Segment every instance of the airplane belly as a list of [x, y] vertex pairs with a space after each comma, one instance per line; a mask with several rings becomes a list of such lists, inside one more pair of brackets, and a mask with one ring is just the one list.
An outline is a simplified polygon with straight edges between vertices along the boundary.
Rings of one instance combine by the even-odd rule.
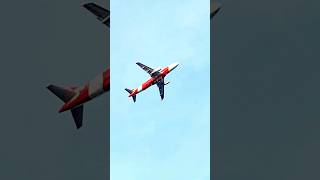
[[140, 87], [142, 91], [146, 89], [152, 85], [153, 85], [153, 83], [155, 79], [153, 78], [149, 80], [148, 81], [141, 85], [141, 87]]
[[75, 106], [78, 106], [90, 100], [90, 98], [88, 93], [89, 91], [88, 92], [88, 87], [87, 85], [83, 87], [77, 96], [74, 96], [76, 97], [65, 104], [64, 103], [63, 107], [58, 111], [61, 112], [77, 107]]

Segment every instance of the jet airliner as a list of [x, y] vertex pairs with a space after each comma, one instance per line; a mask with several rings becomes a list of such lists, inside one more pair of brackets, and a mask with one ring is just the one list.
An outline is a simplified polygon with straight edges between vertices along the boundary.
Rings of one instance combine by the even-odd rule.
[[171, 72], [173, 70], [179, 65], [179, 63], [175, 63], [171, 64], [170, 65], [163, 68], [159, 68], [153, 69], [139, 62], [136, 63], [136, 64], [149, 74], [151, 77], [145, 82], [137, 88], [131, 89], [126, 88], [125, 90], [129, 93], [129, 97], [132, 97], [134, 102], [136, 102], [136, 95], [141, 92], [153, 85], [156, 83], [159, 89], [161, 100], [163, 100], [164, 96], [164, 86], [170, 83], [168, 82], [164, 82], [164, 80], [165, 76]]
[[[100, 95], [110, 90], [110, 70], [108, 67], [106, 70], [95, 78], [84, 85], [85, 86], [79, 87], [72, 86], [66, 87], [61, 87], [54, 85], [49, 85], [47, 88], [60, 99], [65, 103], [60, 109], [59, 113], [69, 110], [71, 110], [72, 115], [77, 128], [78, 129], [82, 127], [83, 115], [83, 104]], [[92, 13], [97, 16], [97, 19], [110, 28], [110, 11], [103, 8], [99, 6], [94, 3], [87, 3], [82, 6]]]

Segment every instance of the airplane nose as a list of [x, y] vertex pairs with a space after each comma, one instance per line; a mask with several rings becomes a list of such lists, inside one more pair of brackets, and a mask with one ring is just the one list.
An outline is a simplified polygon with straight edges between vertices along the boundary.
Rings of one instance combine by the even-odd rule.
[[176, 63], [171, 64], [170, 67], [170, 71], [171, 71], [176, 68], [176, 67], [180, 64], [176, 62]]

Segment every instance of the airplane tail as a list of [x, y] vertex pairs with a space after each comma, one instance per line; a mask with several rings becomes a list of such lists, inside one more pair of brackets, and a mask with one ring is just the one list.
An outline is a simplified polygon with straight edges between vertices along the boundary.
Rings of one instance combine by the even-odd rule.
[[54, 94], [61, 100], [66, 103], [67, 102], [73, 98], [76, 94], [73, 90], [62, 87], [56, 86], [54, 85], [50, 85], [46, 88], [49, 90]]
[[[127, 88], [125, 89], [130, 95], [133, 91]], [[136, 95], [133, 95], [132, 97], [134, 102], [136, 102]]]
[[[71, 100], [76, 94], [72, 89], [61, 87], [53, 85], [50, 85], [46, 88], [49, 90], [65, 103]], [[78, 129], [82, 126], [83, 116], [83, 105], [76, 107], [72, 109], [71, 110], [72, 115], [77, 128]]]

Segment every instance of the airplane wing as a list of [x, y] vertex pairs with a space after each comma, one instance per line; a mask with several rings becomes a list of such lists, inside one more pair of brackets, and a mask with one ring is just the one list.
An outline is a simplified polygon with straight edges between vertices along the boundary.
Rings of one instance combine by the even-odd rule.
[[210, 12], [211, 10], [210, 15], [210, 19], [214, 17], [219, 10], [221, 9], [221, 5], [219, 3], [213, 2], [212, 4], [211, 2]]
[[110, 27], [110, 11], [106, 9], [101, 7], [94, 3], [86, 3], [88, 4], [84, 4], [83, 7], [84, 7], [91, 12], [97, 16], [97, 19], [101, 21], [101, 22], [109, 27]]
[[164, 87], [165, 83], [164, 85], [164, 79], [162, 78], [157, 82], [157, 86], [158, 86], [161, 99], [162, 101], [164, 97]]
[[151, 68], [139, 62], [135, 63], [139, 66], [145, 71], [149, 74], [151, 75], [154, 70], [154, 69]]

